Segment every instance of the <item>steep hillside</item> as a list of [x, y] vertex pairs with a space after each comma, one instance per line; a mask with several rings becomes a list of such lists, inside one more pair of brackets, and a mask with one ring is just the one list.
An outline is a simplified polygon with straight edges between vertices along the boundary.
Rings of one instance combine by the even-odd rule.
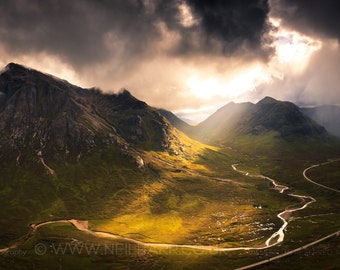
[[[215, 268], [237, 268], [235, 262], [248, 258], [257, 260], [262, 247], [270, 247], [273, 241], [278, 244], [284, 232], [284, 243], [276, 246], [274, 252], [296, 248], [334, 231], [338, 224], [333, 220], [339, 204], [330, 190], [323, 191], [320, 186], [306, 183], [301, 174], [306, 167], [331, 159], [325, 171], [318, 171], [320, 165], [311, 167], [315, 177], [323, 176], [327, 185], [334, 187], [338, 176], [336, 159], [340, 152], [330, 140], [326, 131], [299, 111], [294, 104], [266, 98], [258, 103], [228, 104], [198, 126], [186, 125], [170, 112], [155, 109], [138, 100], [125, 90], [118, 94], [105, 94], [97, 89], [84, 89], [49, 75], [15, 64], [9, 64], [0, 75], [0, 269], [45, 269], [53, 265], [67, 269], [120, 268], [191, 268], [211, 266]], [[283, 225], [278, 213], [289, 208], [295, 215], [291, 223], [287, 212], [287, 224]], [[294, 197], [291, 193], [313, 195], [321, 203], [314, 208], [309, 206], [311, 197], [304, 196]], [[212, 247], [246, 249], [239, 252], [222, 252], [217, 256]], [[192, 139], [179, 130], [185, 131], [190, 136], [219, 145], [211, 146]], [[316, 222], [299, 219], [300, 215], [321, 218]], [[253, 256], [247, 248], [257, 248]], [[232, 263], [225, 266], [227, 255]], [[291, 191], [281, 193], [286, 185]], [[139, 254], [129, 254], [133, 248]], [[114, 249], [114, 254], [110, 253], [107, 247]], [[263, 175], [273, 178], [276, 184]], [[289, 230], [282, 230], [289, 223]], [[121, 254], [123, 248], [128, 254]]]
[[126, 90], [118, 94], [104, 94], [96, 89], [83, 89], [55, 77], [12, 63], [0, 74], [0, 200], [1, 207], [0, 214], [0, 246], [27, 232], [28, 222], [68, 217], [99, 217], [117, 211], [134, 198], [133, 190], [144, 185], [144, 182], [155, 177], [155, 170], [148, 167], [143, 155], [144, 151], [167, 151], [177, 153], [181, 143], [178, 138], [178, 132], [157, 111], [143, 102], [136, 99]]
[[192, 126], [182, 120], [173, 113], [169, 111], [162, 109], [158, 109], [158, 112], [162, 115], [174, 126], [179, 130], [185, 133], [190, 133], [191, 129], [192, 131]]
[[315, 122], [300, 112], [299, 108], [295, 104], [288, 102], [281, 102], [269, 97], [266, 97], [257, 103], [248, 113], [243, 119], [243, 121], [239, 123], [240, 127], [236, 128], [237, 132], [237, 135], [251, 134], [258, 135], [272, 130], [278, 132], [282, 138], [293, 139], [296, 137], [320, 137], [327, 136], [326, 130]]
[[118, 94], [106, 95], [95, 89], [83, 89], [51, 76], [11, 63], [0, 76], [0, 91], [1, 95], [0, 110], [0, 127], [2, 131], [0, 146], [14, 148], [21, 152], [26, 150], [43, 151], [43, 149], [53, 149], [55, 153], [62, 152], [77, 156], [94, 148], [99, 144], [116, 145], [126, 149], [129, 145], [146, 149], [163, 149], [168, 146], [167, 141], [170, 133], [169, 126], [157, 112], [146, 104], [136, 99], [126, 90]]
[[205, 141], [214, 142], [218, 140], [223, 139], [228, 136], [233, 132], [235, 127], [239, 125], [245, 115], [253, 108], [254, 104], [250, 103], [242, 103], [238, 104], [232, 102], [222, 107], [209, 117], [198, 125], [191, 131], [191, 135], [196, 138], [198, 138]]
[[326, 130], [301, 112], [297, 106], [289, 102], [281, 102], [267, 96], [256, 104], [248, 103], [243, 103], [239, 104], [231, 103], [225, 106], [220, 109], [206, 120], [199, 124], [192, 133], [192, 136], [199, 138], [205, 141], [214, 142], [224, 142], [236, 140], [243, 136], [263, 136], [269, 133], [275, 133], [276, 136], [284, 140], [293, 140], [299, 138], [315, 138], [317, 137], [324, 138], [328, 136]]

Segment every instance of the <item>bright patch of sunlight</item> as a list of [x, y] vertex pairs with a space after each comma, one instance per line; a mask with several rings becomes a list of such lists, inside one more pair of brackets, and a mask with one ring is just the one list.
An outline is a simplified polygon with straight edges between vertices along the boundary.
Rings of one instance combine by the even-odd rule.
[[249, 68], [241, 70], [232, 76], [214, 76], [206, 77], [203, 75], [197, 74], [193, 75], [189, 78], [187, 82], [187, 86], [192, 94], [200, 98], [204, 99], [208, 99], [213, 97], [218, 96], [226, 98], [236, 98], [246, 92], [251, 91], [257, 86], [259, 82], [267, 81], [269, 79], [267, 74], [263, 70], [262, 66], [254, 66]]
[[313, 53], [321, 48], [322, 42], [292, 30], [288, 30], [280, 26], [280, 20], [271, 19], [271, 22], [277, 27], [277, 31], [273, 31], [272, 35], [275, 39], [274, 45], [276, 52], [276, 56], [275, 61], [277, 61], [279, 65], [288, 65], [291, 69], [297, 73], [302, 72], [306, 67]]

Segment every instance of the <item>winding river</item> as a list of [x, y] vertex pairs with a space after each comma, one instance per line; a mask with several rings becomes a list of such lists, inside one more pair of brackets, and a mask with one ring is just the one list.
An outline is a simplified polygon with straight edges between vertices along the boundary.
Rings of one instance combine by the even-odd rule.
[[[198, 245], [180, 244], [154, 243], [144, 242], [131, 238], [118, 235], [112, 233], [90, 230], [88, 226], [88, 221], [71, 219], [69, 220], [60, 220], [43, 222], [38, 224], [32, 224], [30, 232], [23, 238], [9, 247], [0, 249], [0, 253], [8, 251], [8, 250], [17, 248], [33, 236], [38, 228], [46, 225], [58, 223], [69, 223], [79, 230], [98, 237], [102, 237], [112, 239], [116, 239], [128, 241], [145, 247], [174, 248], [184, 248], [204, 250], [217, 251], [223, 252], [226, 251], [249, 250], [257, 250], [269, 248], [281, 243], [284, 239], [284, 231], [288, 224], [288, 220], [292, 212], [298, 211], [306, 208], [310, 204], [316, 201], [312, 196], [304, 196], [290, 193], [289, 196], [295, 197], [301, 199], [303, 205], [292, 209], [287, 209], [277, 215], [278, 218], [283, 222], [282, 226], [267, 239], [262, 245], [258, 246], [227, 248], [219, 247], [211, 245]], [[231, 166], [236, 171], [249, 177], [253, 177], [265, 179], [271, 182], [275, 190], [283, 194], [289, 187], [277, 184], [276, 181], [266, 176], [260, 175], [252, 175], [245, 171], [237, 170], [237, 164]], [[228, 179], [210, 178], [216, 181], [233, 181]], [[304, 177], [308, 180], [305, 174], [307, 170], [313, 167], [313, 165], [304, 171]], [[330, 162], [320, 164], [320, 165], [327, 164]], [[190, 174], [195, 174], [197, 173], [190, 172]], [[196, 175], [200, 176], [202, 175], [198, 174]]]
[[[265, 245], [264, 248], [268, 248], [278, 244], [282, 242], [284, 239], [284, 231], [288, 224], [288, 220], [292, 212], [298, 211], [304, 209], [310, 204], [317, 201], [312, 197], [310, 196], [304, 196], [291, 193], [290, 192], [289, 196], [295, 197], [300, 199], [305, 203], [300, 207], [291, 209], [287, 209], [277, 215], [278, 218], [282, 220], [283, 223], [279, 230], [274, 233], [265, 241]], [[278, 192], [283, 193], [285, 190], [290, 189], [286, 186], [280, 185], [276, 183], [276, 181], [268, 177], [261, 175], [250, 175], [248, 172], [239, 170], [236, 168], [237, 164], [235, 164], [231, 166], [234, 170], [239, 172], [247, 176], [252, 177], [260, 178], [268, 180], [273, 184], [275, 190], [280, 191]]]

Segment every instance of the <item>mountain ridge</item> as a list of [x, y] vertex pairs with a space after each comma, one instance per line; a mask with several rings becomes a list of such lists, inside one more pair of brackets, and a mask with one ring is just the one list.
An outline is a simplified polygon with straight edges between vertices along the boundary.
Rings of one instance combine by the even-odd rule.
[[[276, 132], [278, 136], [284, 140], [297, 140], [303, 138], [314, 138], [327, 139], [329, 135], [326, 129], [308, 116], [304, 114], [298, 106], [293, 103], [286, 101], [279, 101], [271, 97], [267, 96], [255, 104], [250, 102], [238, 103], [231, 102], [218, 109], [218, 110], [196, 126], [186, 126], [185, 130], [181, 130], [188, 134], [193, 138], [215, 144], [232, 142], [243, 136], [259, 136], [264, 135], [269, 132]], [[176, 127], [181, 124], [178, 118], [176, 120], [175, 115], [171, 115], [171, 120], [167, 119]], [[165, 113], [164, 117], [168, 117]]]
[[[53, 140], [57, 143], [53, 146], [57, 150], [70, 151], [66, 148], [82, 147], [86, 144], [87, 150], [94, 148], [96, 144], [115, 144], [123, 148], [134, 146], [145, 148], [164, 149], [168, 147], [167, 139], [170, 134], [170, 126], [156, 111], [145, 103], [134, 98], [128, 91], [124, 90], [117, 94], [105, 94], [95, 88], [85, 89], [73, 85], [68, 82], [32, 69], [29, 69], [17, 64], [10, 63], [0, 75], [0, 91], [1, 95], [0, 110], [0, 126], [2, 130], [2, 145], [20, 148], [42, 144], [46, 144]], [[154, 129], [149, 129], [151, 124]], [[157, 132], [152, 131], [157, 128]]]
[[163, 109], [158, 109], [158, 112], [162, 115], [174, 126], [179, 130], [185, 133], [189, 133], [192, 126], [183, 120], [178, 117], [173, 113], [170, 111]]
[[[255, 104], [249, 102], [241, 103], [230, 103], [220, 108], [213, 114], [196, 126], [192, 126], [184, 122], [171, 112], [161, 109], [156, 110], [167, 119], [173, 126], [196, 139], [208, 141], [220, 140], [225, 134], [225, 139], [247, 134], [259, 134], [271, 129], [277, 131], [283, 138], [293, 137], [294, 135], [305, 136], [326, 136], [326, 131], [320, 126], [312, 120], [299, 113], [298, 107], [294, 103], [278, 101], [271, 97], [266, 97]], [[115, 103], [116, 111], [133, 109], [142, 110], [150, 107], [144, 102], [138, 100], [134, 97], [126, 89], [117, 94], [108, 95], [95, 88], [86, 89], [87, 91], [66, 81], [44, 73], [13, 63], [9, 63], [1, 74], [1, 78], [6, 77], [6, 74], [10, 73], [12, 78], [16, 79], [20, 85], [20, 82], [31, 86], [31, 90], [36, 91], [33, 86], [35, 82], [29, 79], [35, 76], [46, 83], [52, 84], [53, 88], [45, 93], [46, 96], [54, 95], [58, 96], [57, 100], [51, 100], [51, 96], [47, 100], [47, 106], [40, 102], [38, 105], [42, 106], [43, 113], [49, 113], [51, 117], [57, 112], [53, 110], [55, 102], [64, 103], [65, 109], [72, 112], [84, 110], [88, 113], [79, 119], [91, 125], [92, 132], [110, 130], [110, 137], [121, 142], [127, 141], [136, 144], [134, 141], [142, 141], [148, 138], [139, 127], [135, 128], [132, 135], [124, 129], [124, 121], [118, 125], [123, 128], [123, 134], [116, 134], [118, 122], [113, 125], [112, 121], [107, 121], [106, 117], [109, 112], [104, 112], [100, 109], [108, 104], [107, 99], [112, 99], [108, 102]], [[0, 91], [0, 111], [3, 111], [8, 96], [13, 96], [0, 79], [0, 89], [5, 89]], [[125, 125], [139, 125], [141, 119], [126, 120]], [[92, 104], [90, 107], [85, 103], [89, 101], [100, 103], [98, 107]], [[158, 132], [166, 133], [167, 124], [162, 122], [163, 128]], [[29, 100], [33, 98], [27, 94], [19, 98]], [[30, 108], [26, 108], [27, 113], [34, 104], [29, 104]], [[167, 144], [164, 139], [163, 148]], [[158, 118], [155, 123], [162, 121]], [[52, 95], [51, 91], [56, 91]], [[46, 92], [46, 87], [42, 85], [45, 90]], [[99, 95], [101, 100], [98, 102]], [[7, 123], [12, 121], [6, 120]], [[167, 137], [166, 134], [162, 137]]]
[[[165, 116], [172, 117], [171, 121], [162, 116], [158, 110], [135, 98], [126, 90], [116, 94], [104, 94], [97, 88], [84, 89], [52, 76], [12, 63], [0, 75], [0, 186], [0, 248], [8, 246], [27, 232], [29, 224], [61, 219], [93, 220], [96, 227], [99, 220], [103, 225], [112, 223], [121, 235], [137, 234], [149, 241], [153, 231], [160, 235], [166, 230], [176, 237], [186, 231], [194, 216], [198, 216], [197, 222], [184, 239], [196, 242], [196, 234], [203, 228], [209, 228], [208, 232], [218, 237], [222, 234], [219, 226], [210, 230], [210, 225], [216, 223], [216, 216], [221, 217], [221, 207], [225, 207], [225, 214], [236, 208], [234, 203], [241, 205], [240, 212], [246, 208], [256, 213], [254, 192], [259, 192], [259, 198], [269, 186], [255, 186], [248, 181], [248, 176], [240, 174], [232, 169], [231, 164], [246, 162], [277, 168], [265, 162], [259, 163], [257, 157], [262, 154], [269, 160], [291, 160], [291, 155], [305, 163], [306, 153], [320, 156], [329, 150], [314, 147], [323, 137], [316, 137], [314, 144], [307, 144], [306, 151], [295, 148], [296, 144], [285, 141], [284, 147], [291, 143], [290, 151], [285, 157], [274, 144], [276, 140], [290, 137], [280, 137], [278, 131], [274, 132], [272, 120], [278, 120], [277, 116], [287, 116], [291, 110], [296, 115], [295, 106], [268, 98], [259, 104], [245, 103], [240, 105], [232, 103], [226, 105], [199, 127], [203, 139], [212, 141], [220, 147], [210, 146], [191, 139], [173, 126], [181, 123], [189, 135], [197, 129], [177, 120], [171, 112], [164, 112]], [[242, 141], [260, 149], [264, 149], [265, 138], [271, 149], [266, 152], [255, 152], [252, 148], [232, 144]], [[240, 217], [240, 227], [249, 222]], [[268, 105], [273, 111], [267, 119]], [[279, 113], [281, 108], [285, 108], [288, 113]], [[48, 243], [56, 238], [42, 240]], [[255, 174], [262, 173], [258, 167]], [[230, 221], [234, 214], [230, 212]], [[295, 177], [288, 176], [289, 181]], [[145, 226], [142, 230], [136, 229]]]
[[1, 165], [0, 170], [0, 214], [3, 218], [0, 222], [0, 246], [26, 234], [28, 224], [33, 221], [60, 218], [85, 218], [111, 215], [120, 211], [135, 197], [134, 192], [147, 182], [157, 178], [157, 169], [148, 165], [148, 151], [173, 152], [173, 144], [179, 144], [178, 133], [172, 125], [152, 107], [134, 97], [126, 90], [116, 94], [104, 94], [97, 88], [85, 89], [71, 84], [66, 81], [21, 65], [11, 63], [0, 73], [0, 161]]

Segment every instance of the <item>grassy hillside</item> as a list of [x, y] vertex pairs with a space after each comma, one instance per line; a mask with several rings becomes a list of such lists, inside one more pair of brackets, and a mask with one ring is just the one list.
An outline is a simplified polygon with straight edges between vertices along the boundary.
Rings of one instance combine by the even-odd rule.
[[[95, 237], [79, 231], [66, 224], [55, 224], [41, 227], [30, 241], [20, 248], [21, 252], [28, 252], [23, 256], [11, 256], [1, 257], [0, 264], [4, 269], [43, 269], [52, 263], [67, 269], [75, 269], [80, 266], [84, 269], [109, 269], [113, 268], [134, 269], [158, 269], [163, 266], [169, 269], [232, 269], [273, 256], [324, 236], [338, 229], [340, 220], [338, 210], [340, 202], [337, 195], [310, 184], [304, 180], [301, 173], [304, 168], [320, 161], [324, 156], [297, 156], [294, 160], [282, 156], [281, 159], [259, 158], [252, 156], [245, 157], [234, 149], [220, 149], [203, 145], [197, 142], [192, 142], [191, 146], [197, 155], [187, 152], [185, 160], [183, 154], [171, 154], [163, 152], [146, 152], [144, 158], [148, 164], [143, 171], [135, 170], [135, 178], [139, 173], [143, 175], [142, 183], [129, 182], [129, 178], [124, 178], [129, 188], [110, 201], [92, 197], [92, 203], [99, 203], [103, 211], [95, 213], [95, 208], [84, 210], [81, 217], [90, 220], [91, 229], [110, 232], [144, 241], [153, 242], [207, 244], [223, 246], [255, 245], [263, 240], [272, 231], [264, 230], [258, 224], [273, 224], [278, 227], [280, 222], [274, 215], [289, 205], [294, 205], [300, 203], [271, 189], [267, 181], [246, 177], [230, 169], [230, 164], [236, 161], [240, 163], [239, 168], [255, 174], [260, 173], [268, 175], [289, 186], [292, 192], [314, 196], [318, 201], [309, 207], [292, 215], [284, 243], [268, 250], [258, 251], [219, 252], [194, 250], [178, 248], [164, 249], [148, 248], [120, 240], [112, 240]], [[337, 254], [331, 251], [338, 248], [338, 242], [335, 238], [291, 257], [263, 267], [262, 269], [276, 269], [284, 264], [301, 268], [318, 269], [336, 265]], [[329, 184], [337, 182], [336, 163], [311, 170], [310, 177], [321, 177], [335, 180]], [[219, 177], [224, 177], [234, 182], [221, 182], [201, 176], [190, 175], [186, 171], [193, 171], [206, 175], [214, 175], [214, 167]], [[257, 209], [253, 207], [253, 203], [268, 204], [269, 208]], [[36, 251], [42, 245], [47, 251], [42, 255]], [[183, 135], [184, 146], [189, 147], [190, 140]], [[72, 218], [79, 218], [75, 213]]]
[[[340, 143], [321, 127], [300, 112], [294, 104], [266, 98], [257, 104], [228, 104], [197, 127], [183, 126], [188, 131], [186, 135], [174, 127], [154, 109], [136, 99], [127, 91], [112, 95], [104, 95], [99, 91], [82, 89], [47, 75], [11, 63], [0, 77], [0, 90], [5, 98], [0, 105], [0, 124], [2, 128], [0, 135], [0, 249], [19, 242], [19, 247], [0, 253], [0, 269], [80, 269], [232, 269], [294, 249], [338, 230], [340, 223], [339, 211], [340, 201], [337, 193], [313, 184], [303, 178], [302, 172], [306, 167], [340, 157]], [[292, 197], [290, 193], [314, 197], [316, 201], [299, 211], [287, 214], [288, 226], [284, 231], [284, 241], [271, 249], [222, 252], [210, 250], [198, 250], [187, 247], [146, 247], [139, 242], [186, 245], [212, 245], [216, 247], [263, 247], [266, 240], [282, 226], [283, 222], [277, 215], [287, 209], [294, 209], [305, 205], [307, 199]], [[308, 174], [313, 180], [338, 189], [338, 162], [312, 168]], [[39, 227], [34, 232], [29, 224], [67, 219], [87, 221], [91, 232], [78, 230], [68, 222], [54, 223]], [[258, 175], [265, 175], [288, 187], [288, 191], [280, 193], [269, 180]], [[309, 265], [315, 269], [333, 265], [316, 259], [311, 255]], [[111, 233], [111, 239], [94, 235], [94, 231]], [[294, 254], [293, 260], [299, 270], [302, 264]], [[335, 247], [339, 242], [331, 239], [328, 246]], [[231, 168], [235, 164], [242, 173]], [[328, 259], [336, 258], [335, 254], [329, 254]], [[137, 241], [128, 241], [123, 236]], [[325, 251], [330, 249], [320, 245]]]
[[231, 103], [221, 108], [203, 122], [192, 128], [189, 132], [190, 136], [199, 140], [207, 142], [211, 144], [225, 144], [237, 142], [241, 143], [253, 139], [259, 142], [261, 146], [261, 139], [266, 143], [269, 137], [279, 140], [292, 141], [308, 138], [323, 139], [327, 139], [328, 135], [325, 129], [321, 126], [302, 113], [298, 107], [292, 103], [279, 101], [269, 97], [267, 97], [255, 104], [249, 103]]

